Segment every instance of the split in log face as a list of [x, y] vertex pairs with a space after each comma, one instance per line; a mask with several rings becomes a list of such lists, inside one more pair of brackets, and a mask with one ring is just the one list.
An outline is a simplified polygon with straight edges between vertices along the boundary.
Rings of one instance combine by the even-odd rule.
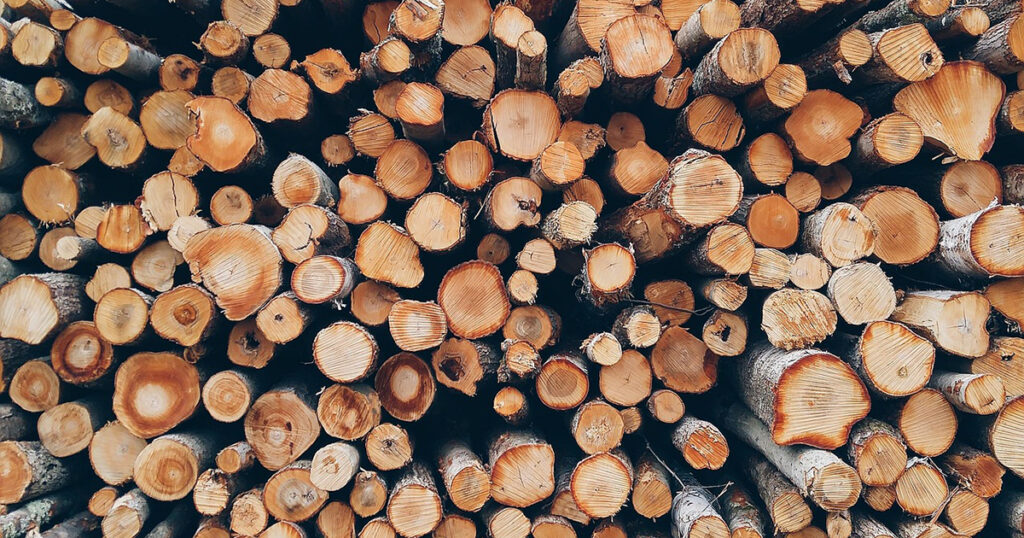
[[668, 63], [675, 49], [670, 32], [661, 20], [653, 16], [637, 14], [619, 19], [610, 25], [602, 37], [601, 59], [608, 81], [608, 86], [613, 96], [625, 102], [636, 102], [646, 96], [650, 91], [656, 77]]
[[131, 356], [118, 368], [114, 383], [113, 410], [119, 421], [136, 436], [149, 439], [167, 432], [191, 416], [199, 405], [201, 391], [199, 374], [195, 367], [173, 353], [155, 353], [143, 352]]
[[484, 140], [492, 150], [512, 159], [524, 161], [530, 161], [539, 156], [545, 147], [555, 141], [561, 128], [560, 116], [554, 101], [546, 93], [511, 89], [498, 93], [484, 111], [482, 131]]

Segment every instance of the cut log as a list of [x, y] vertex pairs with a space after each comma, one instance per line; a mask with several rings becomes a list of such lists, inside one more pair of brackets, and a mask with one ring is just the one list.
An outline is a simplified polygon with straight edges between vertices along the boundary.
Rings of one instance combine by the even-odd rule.
[[684, 473], [681, 477], [682, 487], [673, 499], [672, 505], [671, 524], [673, 535], [681, 537], [714, 536], [725, 536], [730, 534], [730, 530], [727, 524], [717, 510], [714, 497], [706, 488], [696, 481], [692, 475]]
[[582, 512], [593, 518], [609, 517], [617, 513], [628, 497], [633, 481], [633, 466], [625, 453], [619, 450], [584, 457], [573, 469], [570, 479], [570, 490], [576, 504]]
[[958, 426], [957, 417], [952, 407], [939, 391], [926, 388], [912, 395], [899, 405], [895, 411], [895, 419], [893, 423], [899, 430], [909, 448], [921, 456], [932, 457], [942, 454], [952, 445]]
[[297, 523], [305, 521], [314, 516], [328, 500], [328, 492], [315, 486], [311, 481], [311, 460], [300, 460], [289, 464], [276, 471], [267, 481], [262, 491], [263, 503], [266, 507], [268, 514], [281, 521]]
[[494, 436], [489, 445], [489, 463], [491, 471], [491, 496], [495, 501], [509, 506], [524, 507], [534, 504], [550, 496], [554, 490], [554, 452], [551, 446], [534, 434], [523, 431], [507, 431]]
[[314, 442], [320, 433], [320, 425], [317, 418], [313, 396], [305, 386], [294, 381], [285, 381], [258, 397], [246, 415], [244, 422], [245, 436], [260, 463], [269, 470], [278, 470], [297, 460]]
[[428, 411], [434, 400], [436, 389], [436, 384], [429, 367], [422, 359], [410, 353], [398, 353], [383, 362], [375, 376], [375, 389], [380, 398], [381, 405], [391, 416], [404, 421], [417, 421]]
[[925, 516], [940, 510], [949, 493], [945, 479], [941, 472], [929, 461], [919, 458], [913, 458], [907, 463], [907, 468], [896, 482], [896, 500], [898, 504], [906, 513], [916, 516]]
[[718, 470], [723, 466], [729, 455], [729, 446], [723, 434], [712, 423], [697, 418], [691, 415], [684, 415], [673, 430], [671, 438], [672, 444], [682, 455], [687, 464], [694, 469], [705, 469]]
[[553, 99], [544, 93], [513, 89], [500, 92], [492, 98], [485, 110], [481, 130], [484, 140], [493, 151], [512, 159], [523, 161], [530, 161], [539, 156], [543, 149], [555, 140], [561, 127], [557, 107]]
[[[815, 350], [807, 350], [784, 352], [762, 342], [751, 346], [735, 365], [734, 378], [744, 400], [770, 428], [774, 442], [784, 445], [800, 443], [821, 448], [834, 449], [845, 444], [852, 426], [867, 414], [871, 403], [866, 388], [852, 369], [833, 355]], [[786, 395], [790, 390], [805, 394], [805, 389], [798, 388], [805, 383], [810, 387], [815, 387], [813, 397], [817, 402], [790, 402]]]
[[943, 291], [918, 291], [908, 293], [893, 313], [892, 320], [902, 323], [916, 330], [935, 344], [939, 348], [954, 355], [965, 357], [978, 357], [984, 354], [989, 345], [989, 335], [984, 326], [984, 321], [988, 317], [989, 303], [982, 295], [971, 292]]
[[195, 117], [196, 131], [186, 139], [187, 148], [199, 159], [213, 170], [219, 172], [239, 172], [264, 166], [267, 150], [266, 146], [260, 133], [250, 118], [234, 102], [222, 97], [199, 97], [186, 104], [189, 113]]
[[670, 389], [684, 393], [702, 393], [707, 391], [717, 382], [718, 372], [718, 356], [709, 350], [705, 344], [686, 330], [679, 327], [670, 327], [662, 333], [650, 356], [651, 369], [655, 377]]
[[[762, 305], [761, 318], [761, 326], [773, 346], [789, 350], [806, 348], [822, 341], [835, 332], [837, 321], [836, 312], [829, 300], [819, 292], [808, 290], [798, 290], [786, 288], [771, 293]], [[788, 279], [788, 266], [785, 273], [781, 273]]]
[[1017, 249], [1017, 245], [1004, 230], [1012, 229], [1024, 222], [1024, 207], [992, 205], [973, 214], [942, 223], [940, 227], [939, 245], [933, 256], [934, 264], [945, 273], [959, 279], [977, 279], [995, 276], [1013, 276], [1024, 275], [1024, 263], [1018, 262], [1021, 254]]
[[[852, 147], [849, 140], [861, 125], [863, 117], [863, 111], [858, 105], [839, 94], [830, 90], [812, 90], [807, 93], [802, 101], [793, 110], [784, 122], [781, 129], [783, 135], [791, 145], [795, 156], [803, 161], [823, 166], [827, 166], [845, 158], [850, 154]], [[825, 117], [828, 121], [820, 122], [814, 119]]]
[[755, 415], [741, 405], [733, 404], [723, 415], [721, 423], [731, 432], [760, 452], [800, 489], [801, 493], [826, 510], [836, 511], [848, 508], [854, 504], [860, 496], [861, 482], [855, 470], [842, 462], [832, 453], [813, 448], [780, 446], [771, 441], [771, 432]]
[[744, 473], [756, 487], [760, 497], [776, 530], [780, 532], [797, 532], [807, 527], [811, 522], [813, 514], [810, 507], [804, 499], [799, 489], [778, 469], [771, 463], [759, 454], [752, 453], [743, 468]]

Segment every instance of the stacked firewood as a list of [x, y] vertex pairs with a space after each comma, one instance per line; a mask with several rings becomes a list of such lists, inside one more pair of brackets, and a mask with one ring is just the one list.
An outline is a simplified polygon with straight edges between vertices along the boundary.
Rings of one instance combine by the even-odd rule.
[[1023, 0], [505, 0], [3, 0], [0, 35], [0, 537], [111, 537], [600, 537], [687, 538], [1024, 536], [1024, 84]]

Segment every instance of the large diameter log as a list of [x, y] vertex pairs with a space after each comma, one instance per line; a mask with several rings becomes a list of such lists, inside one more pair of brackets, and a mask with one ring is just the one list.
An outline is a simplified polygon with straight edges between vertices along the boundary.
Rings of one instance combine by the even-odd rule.
[[720, 422], [729, 431], [758, 450], [798, 487], [804, 495], [826, 510], [836, 511], [848, 508], [858, 500], [861, 490], [861, 482], [855, 470], [841, 461], [832, 453], [817, 449], [804, 447], [788, 447], [777, 445], [772, 439], [770, 430], [751, 411], [739, 404], [734, 404], [725, 411]]
[[[926, 142], [957, 157], [967, 160], [978, 160], [991, 148], [995, 140], [995, 121], [1005, 93], [1005, 86], [999, 78], [990, 72], [980, 63], [968, 61], [948, 62], [933, 77], [910, 85], [899, 91], [893, 99], [893, 109], [910, 117], [921, 127]], [[963, 107], [956, 104], [970, 102], [971, 107]]]
[[634, 103], [644, 98], [651, 90], [657, 77], [669, 61], [674, 49], [671, 33], [661, 20], [653, 16], [637, 14], [617, 20], [610, 25], [602, 38], [601, 61], [610, 93], [614, 98], [626, 103]]
[[978, 357], [984, 354], [989, 346], [989, 334], [985, 326], [989, 310], [989, 302], [979, 293], [941, 290], [939, 291], [918, 291], [908, 293], [893, 314], [892, 320], [902, 323], [916, 330], [944, 351], [962, 357]]
[[481, 338], [497, 332], [505, 323], [510, 313], [510, 305], [507, 293], [499, 271], [494, 265], [483, 261], [469, 261], [454, 267], [446, 273], [439, 286], [437, 298], [452, 333], [462, 338], [471, 339]]
[[4, 284], [0, 291], [0, 338], [12, 338], [30, 344], [39, 344], [51, 337], [68, 324], [83, 317], [86, 299], [84, 292], [84, 280], [79, 276], [63, 273], [45, 273], [32, 275], [22, 275]]
[[699, 150], [690, 150], [670, 162], [668, 174], [652, 188], [644, 198], [610, 216], [604, 225], [611, 234], [633, 244], [637, 261], [641, 263], [661, 258], [694, 238], [697, 231], [723, 221], [737, 211], [742, 195], [742, 179], [722, 157]]
[[200, 282], [215, 295], [219, 306], [223, 309], [225, 318], [232, 321], [239, 321], [255, 313], [277, 292], [283, 278], [281, 253], [270, 238], [270, 232], [266, 228], [243, 224], [216, 227], [199, 233], [189, 240], [183, 254], [191, 269], [194, 281]]
[[957, 219], [943, 222], [940, 227], [939, 246], [933, 257], [935, 265], [953, 278], [968, 279], [981, 279], [996, 276], [1024, 276], [1024, 250], [1012, 236], [1012, 231], [1024, 226], [1024, 208], [1016, 205], [996, 205]]
[[53, 456], [39, 442], [5, 441], [0, 443], [0, 502], [7, 504], [16, 504], [65, 487], [71, 484], [75, 478], [73, 462], [58, 459]]
[[834, 449], [845, 444], [853, 424], [866, 416], [870, 406], [870, 399], [864, 384], [851, 368], [834, 355], [816, 350], [782, 351], [764, 342], [750, 346], [749, 350], [735, 362], [734, 376], [743, 399], [770, 428], [774, 442], [781, 445], [800, 443], [827, 449]]
[[141, 352], [130, 357], [118, 368], [114, 382], [113, 411], [122, 425], [137, 436], [148, 439], [166, 433], [191, 416], [198, 406], [200, 398], [200, 373], [195, 367], [176, 354], [164, 352], [157, 353]]
[[[782, 124], [781, 133], [790, 143], [796, 157], [803, 161], [823, 166], [827, 166], [843, 159], [851, 153], [852, 146], [849, 140], [861, 125], [864, 112], [857, 104], [838, 93], [830, 90], [814, 90], [808, 92], [800, 104], [796, 106]], [[817, 121], [824, 117], [827, 121]]]

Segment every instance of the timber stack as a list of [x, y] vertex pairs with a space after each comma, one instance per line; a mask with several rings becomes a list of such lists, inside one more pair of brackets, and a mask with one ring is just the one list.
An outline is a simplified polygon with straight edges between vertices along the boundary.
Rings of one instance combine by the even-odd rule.
[[1024, 535], [1024, 10], [1017, 0], [2, 0], [0, 15], [0, 537], [369, 538], [413, 537], [576, 538], [918, 538]]

